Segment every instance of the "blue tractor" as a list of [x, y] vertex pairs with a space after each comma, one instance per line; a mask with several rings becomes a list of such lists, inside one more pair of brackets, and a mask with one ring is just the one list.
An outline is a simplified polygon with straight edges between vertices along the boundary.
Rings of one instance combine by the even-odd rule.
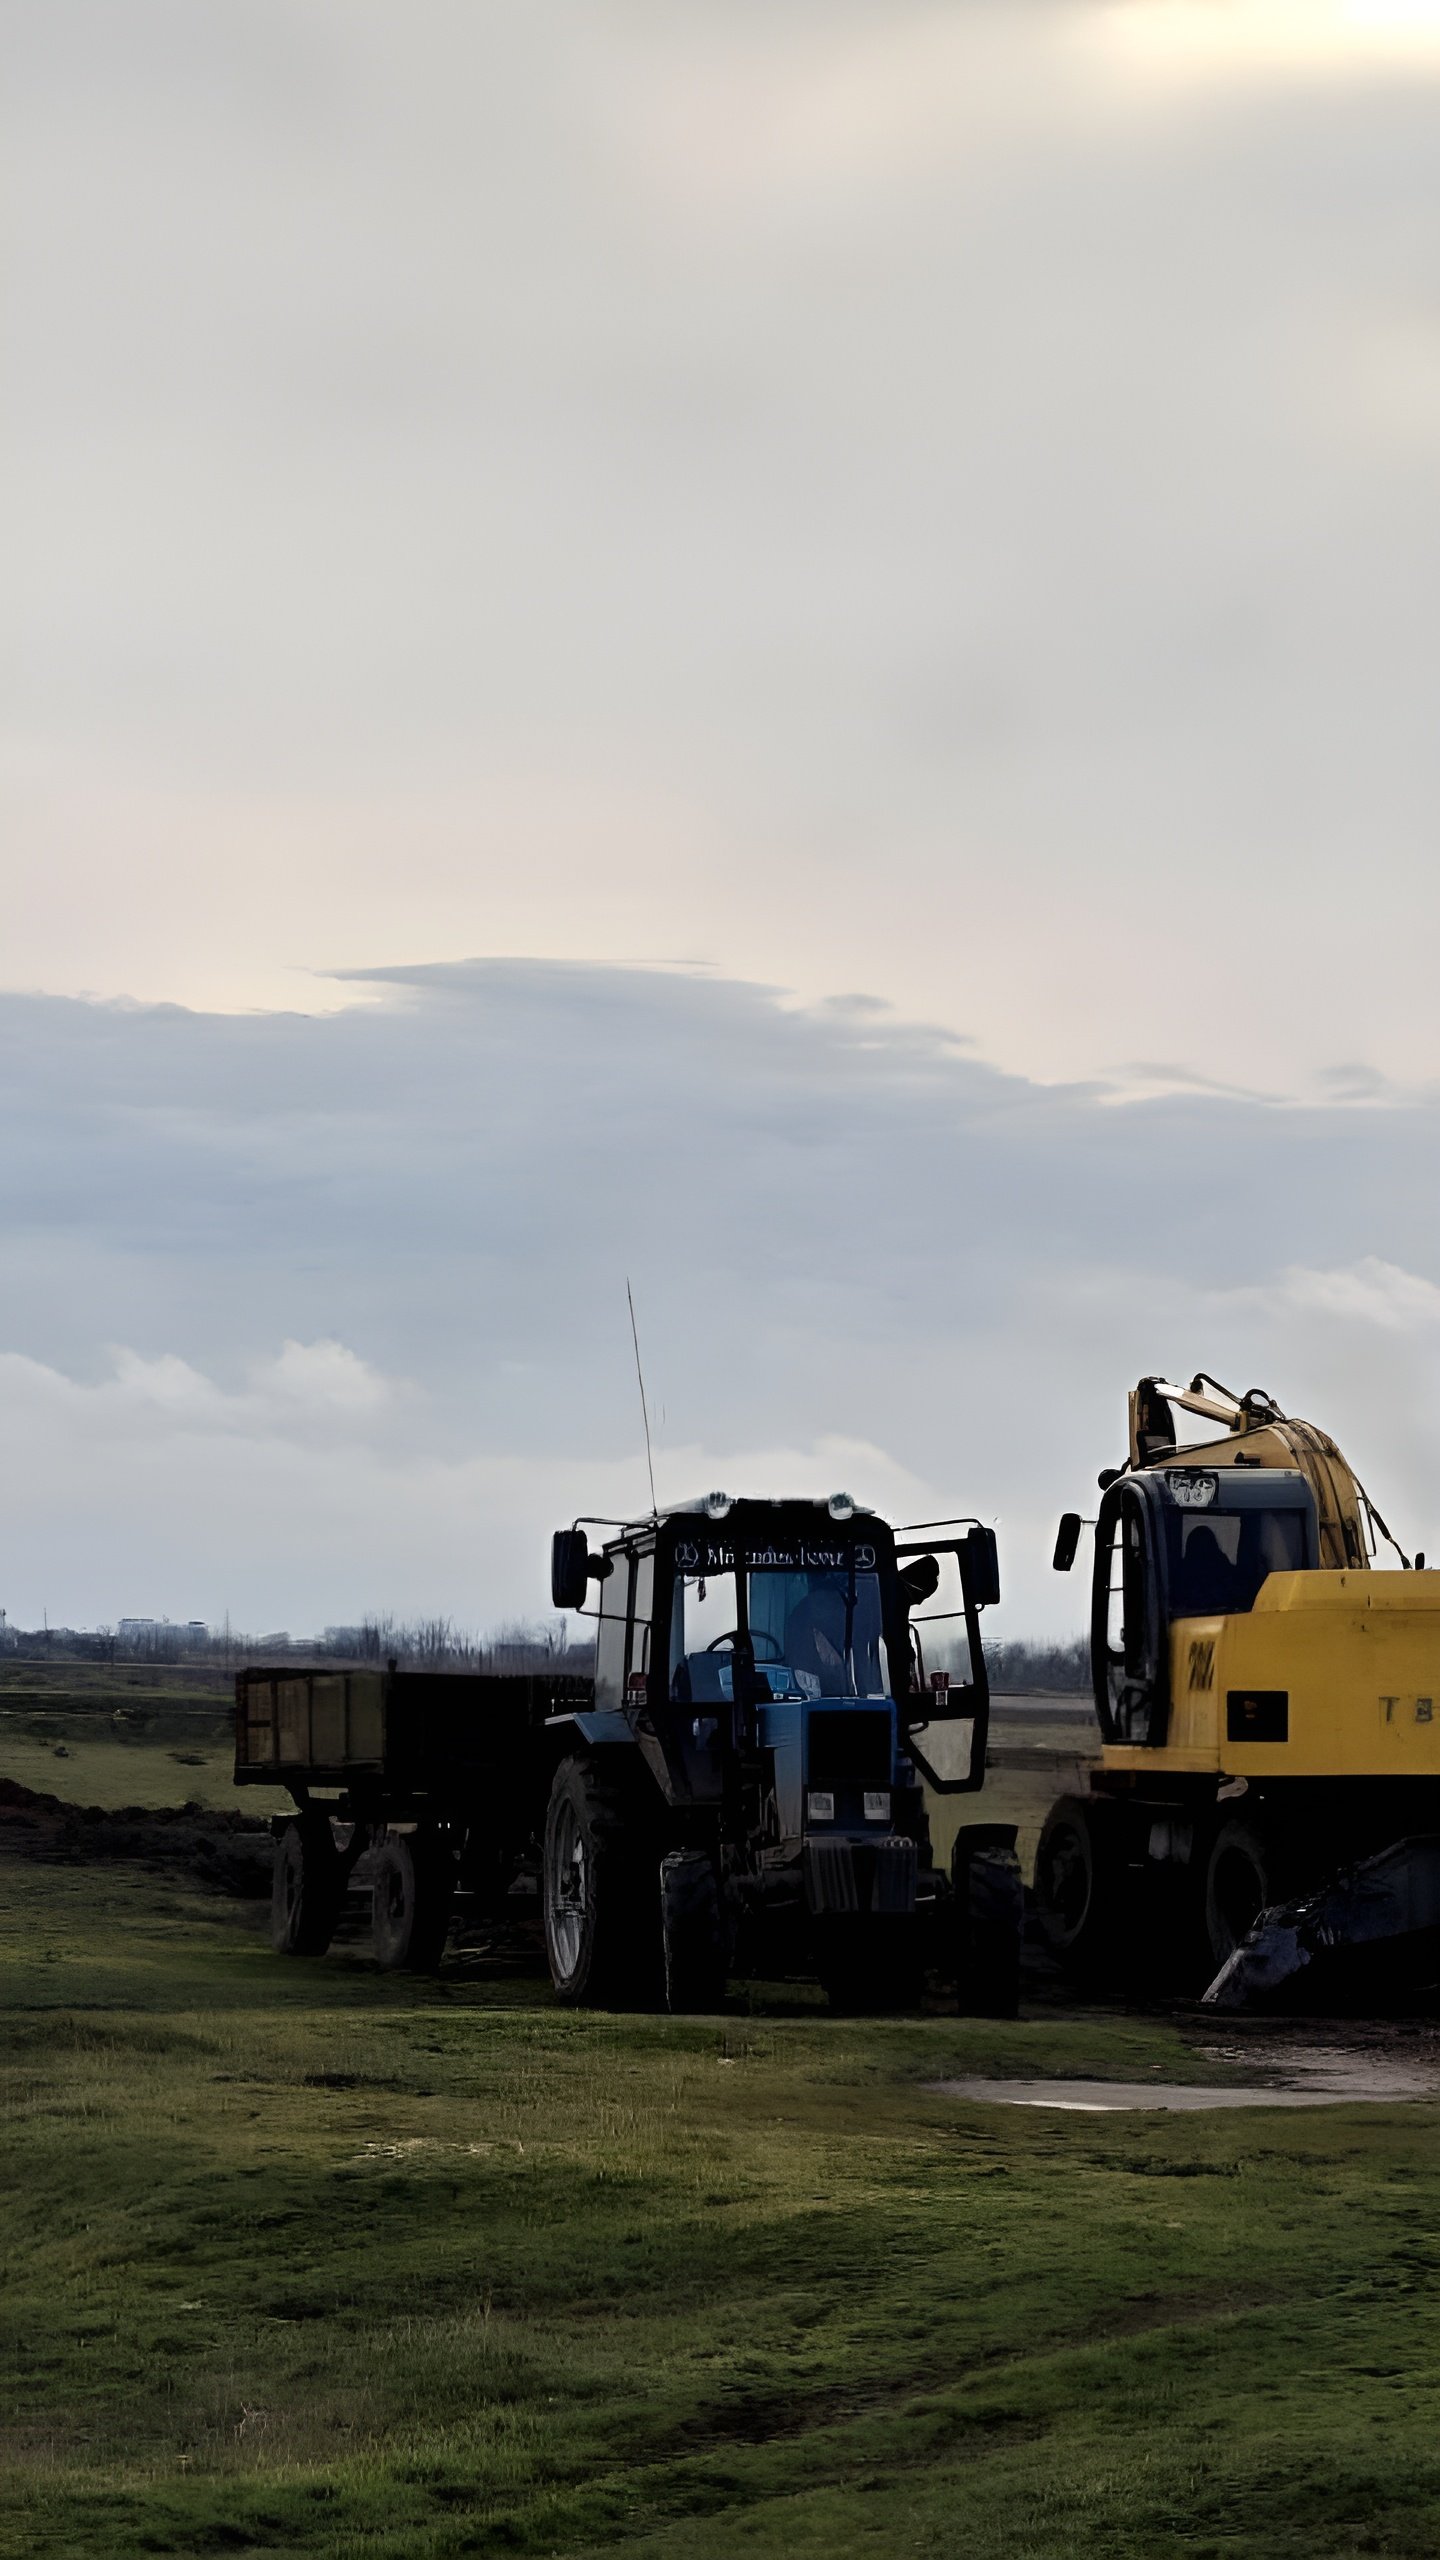
[[[852, 1500], [733, 1500], [718, 1493], [632, 1523], [578, 1521], [553, 1539], [552, 1599], [595, 1620], [594, 1695], [547, 1718], [552, 1774], [544, 1825], [540, 1888], [551, 1980], [563, 2001], [696, 2011], [717, 2006], [731, 1972], [817, 1976], [837, 2009], [911, 2007], [928, 1973], [954, 1984], [964, 2009], [1011, 2016], [1017, 2003], [1023, 1901], [1012, 1827], [963, 1824], [948, 1874], [933, 1865], [925, 1795], [976, 1792], [984, 1783], [989, 1699], [979, 1613], [999, 1598], [994, 1532], [975, 1521], [934, 1522], [901, 1533]], [[926, 1670], [924, 1642], [965, 1667]], [[592, 1552], [587, 1529], [610, 1532]]]

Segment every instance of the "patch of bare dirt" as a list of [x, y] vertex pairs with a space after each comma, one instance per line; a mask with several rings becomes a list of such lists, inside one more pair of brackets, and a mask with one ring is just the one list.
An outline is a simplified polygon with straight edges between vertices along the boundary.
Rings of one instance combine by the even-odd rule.
[[29, 1789], [10, 1779], [0, 1779], [0, 1857], [80, 1864], [129, 1859], [161, 1870], [179, 1871], [218, 1890], [244, 1899], [269, 1896], [274, 1846], [266, 1822], [237, 1810], [214, 1811], [192, 1804], [176, 1808], [127, 1807], [113, 1810], [78, 1806]]

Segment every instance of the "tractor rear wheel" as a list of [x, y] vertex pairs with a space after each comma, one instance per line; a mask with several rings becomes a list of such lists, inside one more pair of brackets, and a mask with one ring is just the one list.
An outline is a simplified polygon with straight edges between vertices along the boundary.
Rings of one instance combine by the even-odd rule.
[[542, 1887], [546, 1947], [555, 1994], [565, 2003], [643, 2009], [663, 2007], [665, 1998], [659, 1839], [652, 1810], [626, 1770], [613, 1770], [595, 1757], [576, 1755], [561, 1762], [554, 1776], [546, 1819]]
[[326, 1952], [336, 1926], [345, 1891], [344, 1869], [327, 1816], [309, 1807], [296, 1818], [286, 1822], [276, 1842], [271, 1899], [271, 1938], [276, 1952], [296, 1956], [315, 1956]]
[[439, 1968], [449, 1930], [455, 1889], [455, 1861], [450, 1845], [431, 1829], [421, 1828], [409, 1833], [392, 1833], [383, 1838], [373, 1855], [372, 1934], [375, 1955], [382, 1969], [432, 1972]]

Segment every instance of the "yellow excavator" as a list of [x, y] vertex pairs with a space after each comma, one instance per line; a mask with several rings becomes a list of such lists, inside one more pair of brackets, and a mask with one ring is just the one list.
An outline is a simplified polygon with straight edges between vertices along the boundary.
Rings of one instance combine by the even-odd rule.
[[[1150, 1376], [1130, 1394], [1128, 1462], [1101, 1474], [1092, 1586], [1090, 1662], [1102, 1747], [1085, 1796], [1062, 1797], [1048, 1815], [1037, 1852], [1035, 1899], [1045, 1937], [1072, 1970], [1165, 1980], [1227, 2007], [1272, 1995], [1303, 1972], [1332, 1989], [1440, 1974], [1440, 1575], [1402, 1552], [1334, 1441], [1257, 1389], [1237, 1396], [1202, 1373], [1184, 1387]], [[1086, 1524], [1073, 1512], [1061, 1520], [1053, 1562], [1069, 1571]], [[1393, 1547], [1398, 1570], [1375, 1567], [1377, 1542]]]

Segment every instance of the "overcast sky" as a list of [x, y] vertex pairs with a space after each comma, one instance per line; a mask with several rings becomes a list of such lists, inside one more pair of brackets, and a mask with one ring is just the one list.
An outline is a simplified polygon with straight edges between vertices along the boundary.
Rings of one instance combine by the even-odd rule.
[[473, 1623], [540, 1606], [548, 1527], [641, 1493], [623, 1283], [633, 1275], [663, 1420], [662, 1496], [718, 1480], [1000, 1515], [1014, 1630], [1069, 1623], [1078, 1597], [1041, 1570], [1052, 1515], [1119, 1452], [1125, 1385], [1148, 1367], [1215, 1368], [1334, 1427], [1417, 1540], [1438, 1546], [1436, 1140], [1440, 562], [1440, 0], [684, 0], [7, 0], [0, 113], [5, 238], [2, 995], [9, 1209], [0, 1241], [1, 1602], [22, 1619], [155, 1609], [305, 1626], [370, 1605], [447, 1610]]

